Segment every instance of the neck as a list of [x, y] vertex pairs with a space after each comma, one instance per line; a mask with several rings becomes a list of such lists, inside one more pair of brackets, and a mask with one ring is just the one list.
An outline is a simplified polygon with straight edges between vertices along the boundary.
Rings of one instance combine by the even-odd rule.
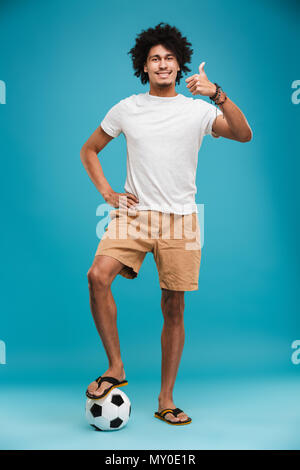
[[174, 97], [178, 95], [176, 92], [174, 84], [173, 86], [161, 88], [162, 87], [156, 87], [152, 85], [150, 85], [150, 87], [149, 94], [154, 96], [165, 97]]

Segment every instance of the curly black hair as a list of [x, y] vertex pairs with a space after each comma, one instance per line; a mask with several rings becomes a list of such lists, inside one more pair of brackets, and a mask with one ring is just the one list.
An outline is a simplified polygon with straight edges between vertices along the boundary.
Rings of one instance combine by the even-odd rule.
[[126, 54], [131, 54], [132, 57], [133, 67], [135, 71], [134, 75], [140, 77], [142, 84], [146, 84], [149, 80], [148, 73], [144, 73], [144, 66], [147, 60], [148, 54], [151, 48], [152, 47], [159, 44], [163, 45], [166, 49], [171, 50], [176, 56], [180, 69], [177, 74], [176, 81], [179, 84], [183, 74], [192, 71], [185, 64], [191, 62], [191, 57], [193, 53], [190, 42], [188, 42], [186, 37], [183, 37], [179, 30], [175, 27], [173, 27], [166, 23], [160, 22], [155, 28], [151, 28], [144, 30], [137, 36], [135, 46]]

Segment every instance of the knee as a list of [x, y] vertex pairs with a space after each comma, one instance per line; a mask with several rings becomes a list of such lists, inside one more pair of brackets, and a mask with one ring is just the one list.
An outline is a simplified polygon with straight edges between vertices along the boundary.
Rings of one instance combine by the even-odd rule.
[[108, 275], [101, 268], [92, 266], [89, 270], [87, 274], [89, 289], [100, 288], [106, 288], [110, 287], [111, 283], [111, 281]]
[[165, 299], [162, 300], [162, 309], [165, 322], [172, 324], [179, 324], [183, 322], [184, 312], [184, 298], [181, 292], [174, 292]]

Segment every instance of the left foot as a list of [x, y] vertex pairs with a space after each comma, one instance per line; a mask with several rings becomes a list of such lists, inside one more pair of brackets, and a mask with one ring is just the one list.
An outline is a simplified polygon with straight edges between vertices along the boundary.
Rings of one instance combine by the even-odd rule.
[[[167, 413], [163, 416], [168, 420], [174, 422], [180, 422], [185, 421], [190, 417], [183, 412], [181, 412], [176, 417], [171, 413]], [[175, 403], [171, 400], [166, 400], [164, 401], [159, 401], [159, 405], [158, 410], [160, 412], [164, 409], [174, 409], [177, 407], [173, 404]]]

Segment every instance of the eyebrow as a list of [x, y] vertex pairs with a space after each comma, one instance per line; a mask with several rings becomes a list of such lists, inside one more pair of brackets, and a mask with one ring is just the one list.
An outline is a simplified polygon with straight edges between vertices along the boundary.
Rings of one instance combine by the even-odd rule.
[[[158, 54], [157, 54], [150, 56], [149, 59], [153, 58], [154, 57], [160, 57], [160, 55]], [[164, 55], [166, 56], [164, 57], [170, 56], [174, 56], [174, 54], [173, 53], [169, 53]]]

